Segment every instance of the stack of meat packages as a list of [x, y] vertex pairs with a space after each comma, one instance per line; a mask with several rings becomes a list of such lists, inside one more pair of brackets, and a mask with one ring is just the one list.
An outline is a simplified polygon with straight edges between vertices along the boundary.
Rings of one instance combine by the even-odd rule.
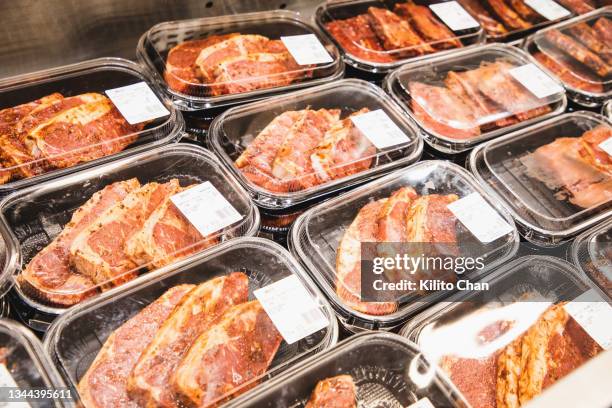
[[135, 278], [141, 269], [157, 268], [213, 245], [217, 242], [217, 237], [203, 237], [172, 203], [169, 197], [186, 189], [180, 185], [176, 178], [164, 183], [151, 182], [143, 185], [135, 178], [110, 184], [96, 193], [84, 204], [74, 212], [70, 221], [58, 236], [35, 256], [17, 277], [23, 290], [41, 302], [64, 307], [73, 305], [95, 294], [100, 290], [108, 289]]
[[461, 47], [462, 43], [442, 22], [435, 17], [428, 7], [418, 5], [412, 2], [397, 4], [393, 11], [375, 7], [369, 7], [366, 13], [348, 19], [332, 21], [326, 24], [326, 29], [344, 49], [348, 53], [355, 57], [371, 62], [386, 63], [411, 57], [429, 54], [437, 51]]
[[566, 84], [580, 90], [596, 93], [607, 92], [608, 84], [612, 74], [612, 23], [607, 17], [600, 17], [591, 25], [586, 22], [581, 22], [564, 29], [546, 31], [542, 38], [535, 40], [539, 50], [533, 56]]

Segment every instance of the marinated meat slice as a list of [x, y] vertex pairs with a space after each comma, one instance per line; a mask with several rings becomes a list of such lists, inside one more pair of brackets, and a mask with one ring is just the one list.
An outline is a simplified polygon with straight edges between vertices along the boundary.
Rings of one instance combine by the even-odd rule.
[[168, 290], [158, 299], [143, 309], [113, 332], [107, 339], [95, 359], [79, 382], [78, 389], [82, 404], [88, 408], [135, 408], [139, 406], [127, 395], [127, 380], [142, 353], [153, 338], [161, 326], [184, 296], [193, 289], [195, 285], [179, 285]]
[[503, 0], [487, 0], [488, 4], [497, 16], [504, 24], [507, 28], [508, 27], [513, 30], [521, 30], [530, 28], [532, 25], [523, 19]]
[[469, 139], [480, 135], [480, 130], [478, 124], [478, 120], [473, 109], [464, 103], [464, 101], [446, 88], [428, 85], [417, 82], [409, 82], [409, 90], [412, 100], [411, 104], [413, 112], [417, 119], [423, 123], [424, 127], [443, 136], [456, 139]]
[[351, 375], [340, 375], [319, 381], [315, 387], [309, 400], [304, 408], [357, 408], [357, 393], [355, 384]]
[[271, 191], [288, 191], [288, 187], [281, 183], [272, 176], [272, 166], [275, 158], [290, 130], [296, 122], [302, 118], [304, 111], [289, 111], [276, 116], [256, 137], [247, 147], [243, 153], [238, 157], [235, 163], [240, 170], [247, 179], [256, 184]]
[[583, 208], [590, 208], [602, 203], [612, 200], [612, 173], [609, 167], [602, 167], [603, 164], [609, 163], [609, 157], [605, 163], [598, 158], [602, 156], [604, 152], [595, 152], [595, 149], [600, 150], [590, 137], [604, 140], [612, 134], [610, 127], [593, 130], [590, 134], [577, 138], [558, 138], [553, 142], [540, 147], [533, 152], [521, 158], [521, 163], [525, 166], [527, 175], [542, 182], [551, 190], [560, 190], [557, 196], [558, 200], [568, 198], [571, 203]]
[[172, 386], [179, 400], [185, 405], [191, 407], [209, 407], [221, 403], [226, 397], [238, 395], [254, 385], [257, 379], [264, 374], [270, 365], [282, 341], [281, 336], [259, 302], [255, 300], [232, 307], [212, 326], [198, 337], [189, 351], [177, 367], [172, 379]]
[[542, 102], [528, 90], [521, 85], [509, 74], [509, 70], [515, 67], [511, 64], [503, 61], [499, 61], [492, 63], [483, 63], [480, 68], [464, 72], [466, 76], [472, 83], [477, 84], [480, 92], [493, 101], [504, 108], [506, 112], [514, 114], [521, 121], [523, 121], [546, 114], [552, 109], [547, 105], [541, 106]]
[[114, 286], [128, 281], [136, 277], [139, 265], [134, 262], [126, 253], [125, 244], [133, 235], [139, 232], [150, 215], [180, 189], [177, 179], [164, 184], [149, 183], [137, 190], [132, 192], [119, 203], [109, 209], [96, 220], [95, 224], [80, 232], [74, 239], [70, 248], [71, 262], [78, 272], [89, 277], [103, 288]]
[[375, 147], [352, 122], [351, 117], [366, 113], [370, 110], [363, 108], [340, 121], [336, 121], [327, 131], [322, 139], [310, 156], [311, 164], [318, 178], [321, 183], [350, 176], [369, 169], [376, 151]]
[[456, 244], [457, 240], [456, 231], [457, 219], [447, 206], [454, 201], [458, 200], [458, 196], [454, 194], [444, 195], [432, 194], [419, 197], [413, 202], [408, 212], [407, 219], [407, 242], [436, 243]]
[[567, 62], [563, 58], [555, 59], [550, 57], [546, 54], [542, 52], [538, 52], [532, 55], [536, 60], [544, 66], [561, 80], [565, 84], [577, 89], [595, 93], [603, 93], [603, 86], [598, 78], [589, 72], [580, 72], [579, 67], [576, 67]]
[[[166, 200], [154, 210], [143, 225], [141, 230], [125, 242], [125, 252], [136, 264], [145, 266], [151, 269], [156, 269], [193, 254], [201, 251], [218, 243], [218, 239], [212, 235], [204, 238], [170, 200]], [[180, 187], [176, 190], [175, 194], [194, 186], [184, 188]], [[177, 179], [171, 181], [178, 183]]]
[[411, 1], [405, 3], [395, 4], [394, 12], [400, 16], [406, 18], [409, 22], [430, 45], [437, 49], [445, 49], [462, 47], [461, 43], [456, 37], [453, 32], [449, 29], [434, 16], [428, 7], [418, 5]]
[[612, 157], [598, 145], [602, 143], [612, 136], [612, 129], [608, 126], [600, 125], [584, 133], [581, 138], [581, 147], [579, 153], [585, 160], [600, 170], [612, 176]]
[[174, 370], [197, 338], [212, 325], [214, 321], [221, 316], [234, 305], [246, 302], [248, 298], [248, 277], [240, 272], [235, 272], [226, 276], [218, 277], [199, 285], [185, 295], [157, 332], [138, 360], [128, 380], [127, 387], [129, 396], [144, 407], [178, 407], [177, 403], [172, 392], [170, 380]]
[[341, 301], [354, 310], [371, 315], [383, 315], [390, 314], [396, 311], [398, 306], [396, 302], [364, 302], [360, 301], [361, 295], [361, 242], [377, 242], [378, 217], [387, 200], [382, 199], [370, 203], [361, 208], [356, 217], [344, 233], [337, 250], [336, 265], [336, 291]]
[[486, 358], [479, 359], [473, 358], [459, 358], [452, 356], [444, 356], [441, 360], [439, 364], [443, 371], [447, 373], [451, 381], [464, 396], [472, 408], [496, 408], [496, 389], [497, 367], [496, 362], [497, 358], [495, 354]]
[[288, 85], [305, 75], [302, 68], [297, 64], [289, 52], [275, 53], [254, 53], [242, 56], [227, 58], [215, 66], [214, 72], [215, 80], [211, 91], [213, 95], [233, 94], [254, 91], [254, 90]]
[[570, 33], [584, 45], [600, 57], [608, 64], [612, 64], [612, 43], [607, 44], [601, 40], [595, 31], [587, 24], [583, 22], [582, 23], [578, 23], [568, 28], [569, 33]]
[[601, 77], [606, 77], [611, 74], [611, 67], [598, 56], [585, 47], [580, 44], [570, 37], [557, 30], [550, 30], [545, 33], [544, 36], [550, 43], [590, 69]]
[[508, 33], [507, 32], [506, 28], [492, 16], [480, 2], [480, 0], [458, 0], [461, 5], [476, 19], [477, 19], [489, 36], [497, 37]]
[[612, 42], [612, 22], [608, 18], [604, 17], [600, 17], [593, 25], [592, 27], [595, 31], [600, 40], [609, 47]]
[[543, 21], [542, 16], [529, 6], [522, 0], [508, 0], [511, 6], [519, 15], [522, 19], [528, 22], [533, 23], [537, 23]]
[[177, 45], [169, 51], [166, 61], [166, 68], [164, 73], [164, 77], [169, 87], [178, 92], [192, 94], [197, 94], [203, 92], [197, 90], [204, 79], [196, 63], [196, 61], [202, 50], [233, 37], [239, 35], [234, 33], [233, 34], [213, 36], [198, 40], [186, 41]]
[[378, 215], [377, 236], [377, 241], [382, 242], [396, 243], [408, 241], [407, 226], [406, 219], [409, 211], [413, 203], [418, 196], [414, 189], [410, 187], [402, 187], [394, 192], [387, 200], [385, 204], [382, 206], [380, 214]]
[[310, 156], [314, 150], [324, 138], [333, 123], [338, 121], [340, 116], [340, 109], [329, 110], [325, 109], [316, 110], [307, 109], [302, 111], [302, 117], [295, 122], [284, 139], [273, 163], [272, 172], [273, 176], [287, 183], [292, 191], [310, 188], [318, 183], [316, 178]]
[[372, 28], [376, 34], [381, 40], [386, 50], [401, 50], [394, 54], [399, 57], [410, 57], [434, 52], [434, 49], [426, 43], [423, 40], [411, 27], [406, 21], [401, 20], [399, 16], [389, 10], [373, 7], [368, 7], [368, 14]]
[[560, 4], [575, 13], [580, 14], [585, 14], [594, 10], [596, 8], [591, 4], [586, 1], [582, 0], [555, 0]]
[[17, 279], [23, 290], [30, 293], [38, 299], [53, 304], [63, 306], [71, 306], [96, 293], [95, 284], [89, 276], [77, 274], [72, 271], [70, 264], [70, 247], [73, 241], [79, 233], [93, 224], [101, 214], [121, 201], [131, 192], [137, 189], [141, 186], [135, 178], [130, 180], [114, 183], [95, 193], [87, 202], [74, 212], [70, 221], [59, 235], [46, 247], [35, 256], [24, 269]]
[[366, 15], [359, 15], [355, 17], [343, 20], [336, 20], [326, 24], [326, 29], [344, 49], [348, 53], [356, 57], [367, 61], [384, 63], [394, 61], [393, 57], [385, 52], [370, 24], [370, 21]]

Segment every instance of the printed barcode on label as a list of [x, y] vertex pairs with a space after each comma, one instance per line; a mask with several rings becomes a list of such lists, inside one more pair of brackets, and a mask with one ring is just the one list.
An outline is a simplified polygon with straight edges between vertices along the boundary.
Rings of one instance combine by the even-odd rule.
[[458, 3], [455, 1], [450, 1], [446, 2], [433, 4], [428, 7], [453, 31], [458, 31], [478, 27], [479, 23]]
[[354, 125], [375, 145], [377, 149], [382, 149], [410, 142], [408, 138], [404, 133], [389, 117], [382, 108], [366, 113], [350, 117]]
[[603, 142], [598, 145], [598, 147], [607, 153], [607, 154], [612, 156], [612, 137], [610, 137]]
[[212, 184], [210, 181], [201, 184], [183, 191], [170, 197], [172, 202], [203, 236], [216, 232], [242, 219], [242, 216]]
[[573, 318], [589, 335], [594, 340], [605, 350], [612, 348], [612, 325], [609, 323], [612, 322], [612, 307], [607, 301], [600, 297], [594, 289], [590, 289], [572, 301], [564, 305], [565, 309]]
[[474, 192], [448, 205], [449, 209], [466, 228], [478, 239], [484, 243], [491, 242], [507, 234], [511, 233], [513, 229], [484, 199], [480, 194]]
[[306, 35], [282, 36], [281, 40], [295, 60], [300, 65], [304, 65], [328, 63], [333, 62], [332, 58], [325, 48], [314, 34], [304, 34]]
[[[527, 64], [522, 66], [510, 69], [509, 72], [515, 80], [516, 80], [538, 98], [542, 99], [555, 94], [561, 93], [565, 90], [549, 76], [533, 64]], [[528, 109], [531, 107], [526, 107], [524, 108]]]
[[286, 342], [292, 344], [328, 326], [329, 322], [317, 303], [294, 274], [265, 287], [255, 290], [254, 294]]
[[568, 16], [572, 13], [563, 7], [552, 0], [525, 0], [525, 3], [533, 9], [538, 13], [547, 19], [551, 21], [557, 20]]
[[109, 98], [128, 122], [132, 125], [152, 120], [169, 115], [170, 113], [145, 82], [141, 82], [131, 85], [107, 90], [106, 93]]

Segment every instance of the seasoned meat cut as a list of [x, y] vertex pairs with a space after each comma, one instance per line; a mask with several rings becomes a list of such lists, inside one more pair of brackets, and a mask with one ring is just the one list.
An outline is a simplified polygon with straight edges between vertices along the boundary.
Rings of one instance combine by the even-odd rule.
[[255, 300], [232, 307], [212, 326], [197, 338], [189, 351], [177, 367], [172, 379], [173, 389], [180, 401], [188, 407], [206, 407], [221, 403], [225, 399], [245, 391], [251, 385], [246, 385], [237, 392], [236, 388], [256, 380], [266, 372], [280, 345], [282, 338], [259, 302]]
[[95, 194], [73, 214], [71, 220], [54, 240], [31, 260], [17, 279], [23, 290], [35, 297], [50, 303], [65, 306], [73, 305], [96, 293], [95, 285], [91, 277], [75, 273], [71, 268], [69, 255], [70, 247], [77, 236], [84, 230], [91, 226], [105, 211], [121, 202], [126, 196], [140, 187], [140, 183], [135, 178], [125, 181], [111, 184]]
[[534, 10], [523, 1], [525, 0], [509, 0], [511, 7], [519, 14], [521, 18], [528, 22], [533, 23], [537, 23], [543, 21], [543, 18]]
[[411, 205], [407, 213], [407, 242], [438, 243], [453, 244], [457, 242], [456, 231], [457, 220], [447, 206], [460, 198], [456, 194], [444, 195], [432, 194], [418, 197]]
[[498, 21], [497, 21], [481, 3], [480, 0], [457, 0], [480, 24], [489, 36], [498, 37], [508, 33], [507, 29]]
[[605, 78], [612, 73], [612, 68], [604, 60], [584, 46], [569, 36], [564, 34], [557, 30], [550, 30], [545, 33], [544, 36], [550, 43], [590, 69], [601, 77]]
[[564, 83], [574, 88], [590, 92], [599, 93], [603, 92], [603, 86], [598, 78], [594, 76], [591, 72], [583, 69], [579, 66], [572, 65], [570, 61], [565, 61], [564, 57], [558, 58], [552, 58], [542, 52], [536, 52], [533, 56], [536, 60], [560, 79]]
[[87, 408], [126, 408], [139, 406], [127, 395], [127, 380], [142, 353], [164, 322], [187, 293], [193, 289], [195, 285], [179, 285], [168, 290], [158, 299], [143, 309], [113, 332], [107, 339], [95, 359], [79, 382], [78, 389], [82, 404]]
[[142, 353], [128, 380], [128, 394], [143, 407], [178, 407], [177, 403], [172, 392], [170, 380], [175, 369], [198, 336], [208, 329], [215, 321], [234, 305], [246, 302], [248, 298], [248, 277], [242, 273], [237, 272], [224, 276], [215, 278], [199, 285], [186, 294], [171, 314], [167, 318], [147, 347]]
[[591, 4], [584, 0], [555, 0], [560, 4], [566, 8], [578, 14], [585, 14], [594, 10], [596, 8]]
[[425, 40], [433, 47], [437, 49], [446, 49], [463, 47], [461, 43], [451, 31], [433, 15], [429, 8], [424, 6], [418, 5], [411, 1], [408, 2], [396, 4], [394, 11], [398, 15], [407, 19], [416, 29], [421, 36]]
[[405, 220], [409, 210], [418, 196], [415, 190], [411, 187], [402, 187], [394, 192], [382, 207], [378, 215], [377, 226], [377, 234], [376, 239], [380, 242], [408, 242], [408, 224]]
[[426, 43], [413, 29], [408, 22], [403, 20], [394, 13], [389, 10], [373, 7], [369, 7], [368, 14], [372, 26], [376, 34], [381, 40], [386, 50], [400, 50], [394, 54], [400, 57], [407, 57], [421, 55], [434, 52], [433, 48]]
[[600, 39], [596, 31], [590, 27], [587, 23], [583, 22], [574, 25], [568, 28], [569, 33], [570, 33], [584, 45], [604, 60], [608, 65], [612, 64], [612, 45], [608, 44]]
[[384, 63], [393, 61], [396, 59], [384, 50], [381, 43], [373, 30], [367, 15], [359, 15], [355, 17], [343, 20], [335, 20], [326, 24], [326, 27], [328, 31], [344, 49], [348, 53], [356, 57], [367, 61]]
[[601, 17], [593, 24], [593, 28], [597, 34], [600, 40], [609, 47], [611, 46], [612, 42], [612, 23], [607, 17]]
[[516, 12], [503, 0], [487, 0], [487, 2], [491, 8], [497, 16], [503, 23], [507, 27], [514, 30], [521, 30], [530, 28], [532, 25], [526, 21]]
[[338, 375], [338, 376], [327, 378], [318, 382], [305, 408], [357, 408], [357, 393], [355, 384], [351, 375]]

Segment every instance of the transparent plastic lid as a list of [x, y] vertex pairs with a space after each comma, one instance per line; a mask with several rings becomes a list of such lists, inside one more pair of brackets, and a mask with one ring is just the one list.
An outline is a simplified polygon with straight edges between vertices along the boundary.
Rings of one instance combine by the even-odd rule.
[[270, 381], [255, 392], [236, 399], [228, 406], [243, 407], [358, 407], [464, 407], [468, 406], [464, 399], [442, 375], [435, 375], [425, 384], [413, 381], [412, 373], [406, 368], [414, 364], [424, 368], [427, 364], [414, 344], [395, 334], [379, 332], [361, 334], [350, 337], [330, 350], [293, 367], [282, 375]]
[[451, 50], [484, 42], [484, 33], [478, 22], [471, 17], [456, 3], [451, 8], [446, 4], [430, 0], [401, 1], [359, 0], [357, 1], [329, 1], [323, 4], [317, 9], [315, 18], [318, 24], [343, 51], [349, 64], [371, 72], [387, 72], [409, 60], [421, 59], [432, 54]]
[[314, 355], [333, 346], [337, 342], [338, 328], [332, 310], [316, 286], [286, 250], [268, 240], [256, 238], [241, 238], [220, 245], [212, 251], [152, 273], [148, 282], [133, 282], [72, 309], [58, 319], [47, 334], [45, 346], [62, 373], [67, 384], [76, 391], [79, 401], [86, 406], [122, 406], [125, 401], [132, 401], [135, 406], [171, 406], [180, 403], [191, 406], [217, 406], [267, 381], [305, 357]]
[[610, 5], [610, 0], [557, 0], [555, 1], [565, 8], [577, 14], [584, 14], [589, 13], [593, 11]]
[[454, 151], [463, 151], [482, 141], [563, 111], [566, 105], [565, 92], [561, 84], [547, 75], [531, 63], [526, 53], [509, 45], [495, 44], [459, 51], [447, 57], [438, 57], [420, 63], [408, 64], [390, 74], [385, 81], [385, 87], [398, 102], [406, 107], [410, 114], [426, 132], [425, 136], [427, 141], [443, 150]]
[[130, 152], [139, 151], [177, 139], [180, 135], [184, 126], [180, 113], [174, 109], [170, 103], [161, 97], [145, 69], [130, 61], [114, 58], [103, 58], [58, 68], [0, 80], [0, 192], [10, 191], [106, 161], [110, 158]]
[[[350, 330], [371, 329], [390, 329], [404, 322], [418, 311], [438, 301], [453, 291], [439, 290], [412, 290], [407, 288], [396, 301], [366, 301], [366, 285], [376, 284], [365, 279], [374, 277], [375, 271], [361, 274], [370, 254], [367, 243], [378, 244], [376, 250], [382, 258], [389, 250], [388, 244], [402, 243], [428, 253], [428, 245], [441, 252], [450, 249], [455, 257], [481, 258], [483, 267], [465, 272], [464, 279], [476, 279], [486, 274], [488, 270], [512, 256], [518, 247], [518, 234], [509, 215], [497, 203], [493, 202], [465, 169], [446, 161], [424, 161], [369, 183], [341, 196], [324, 202], [308, 210], [293, 224], [289, 245], [292, 251], [319, 283], [334, 307], [339, 318]], [[452, 271], [451, 277], [440, 272], [439, 277], [450, 281], [456, 272]], [[487, 224], [488, 233], [479, 228]], [[492, 235], [483, 238], [483, 233]], [[396, 253], [403, 257], [400, 249]]]
[[545, 70], [560, 80], [568, 90], [569, 96], [578, 103], [588, 106], [594, 106], [599, 105], [612, 95], [612, 6], [573, 19], [542, 30], [527, 39], [523, 46]]
[[[0, 373], [6, 406], [41, 407], [40, 408], [70, 406], [67, 402], [71, 400], [70, 396], [54, 366], [49, 360], [45, 353], [39, 340], [30, 332], [22, 326], [11, 320], [5, 319], [0, 319]], [[12, 388], [15, 394], [17, 390], [25, 393], [40, 390], [49, 394], [50, 398], [35, 399], [30, 396], [27, 403], [20, 398], [16, 398], [22, 402], [9, 402], [12, 397], [8, 394]]]
[[422, 142], [418, 135], [418, 130], [401, 109], [378, 87], [365, 81], [348, 79], [233, 108], [220, 115], [210, 127], [209, 144], [261, 206], [268, 208], [286, 208], [347, 186], [417, 160], [422, 153]]
[[607, 147], [612, 136], [612, 124], [599, 114], [581, 111], [562, 115], [487, 143], [475, 149], [468, 160], [470, 169], [488, 190], [492, 191], [511, 211], [523, 234], [529, 240], [543, 244], [554, 244], [567, 239], [612, 215], [612, 158]]
[[420, 314], [401, 330], [401, 334], [418, 344], [428, 362], [439, 366], [474, 408], [522, 406], [558, 380], [612, 345], [606, 322], [612, 312], [611, 306], [593, 293], [571, 265], [557, 258], [538, 256], [528, 256], [514, 260], [485, 278], [490, 290], [455, 297]]
[[483, 27], [489, 41], [513, 41], [519, 39], [532, 32], [543, 27], [568, 18], [574, 15], [574, 11], [568, 4], [582, 3], [584, 0], [557, 0], [553, 1], [515, 0], [457, 0]]
[[609, 100], [603, 105], [602, 110], [602, 114], [608, 118], [610, 120], [612, 120], [612, 99], [610, 100]]
[[138, 46], [138, 57], [157, 73], [158, 79], [180, 109], [193, 110], [225, 105], [237, 100], [256, 99], [272, 92], [317, 84], [338, 78], [343, 72], [343, 64], [336, 48], [317, 31], [300, 20], [298, 13], [281, 10], [159, 23], [143, 35]]
[[5, 199], [0, 205], [2, 234], [14, 256], [10, 266], [19, 296], [37, 310], [58, 314], [66, 308], [133, 279], [149, 270], [153, 270], [237, 236], [252, 235], [257, 231], [259, 220], [258, 213], [248, 195], [220, 164], [211, 153], [199, 147], [187, 145], [172, 145], [136, 155], [18, 192]]
[[576, 238], [571, 247], [571, 260], [586, 276], [592, 282], [602, 290], [608, 297], [612, 299], [612, 219], [611, 219], [585, 232]]

